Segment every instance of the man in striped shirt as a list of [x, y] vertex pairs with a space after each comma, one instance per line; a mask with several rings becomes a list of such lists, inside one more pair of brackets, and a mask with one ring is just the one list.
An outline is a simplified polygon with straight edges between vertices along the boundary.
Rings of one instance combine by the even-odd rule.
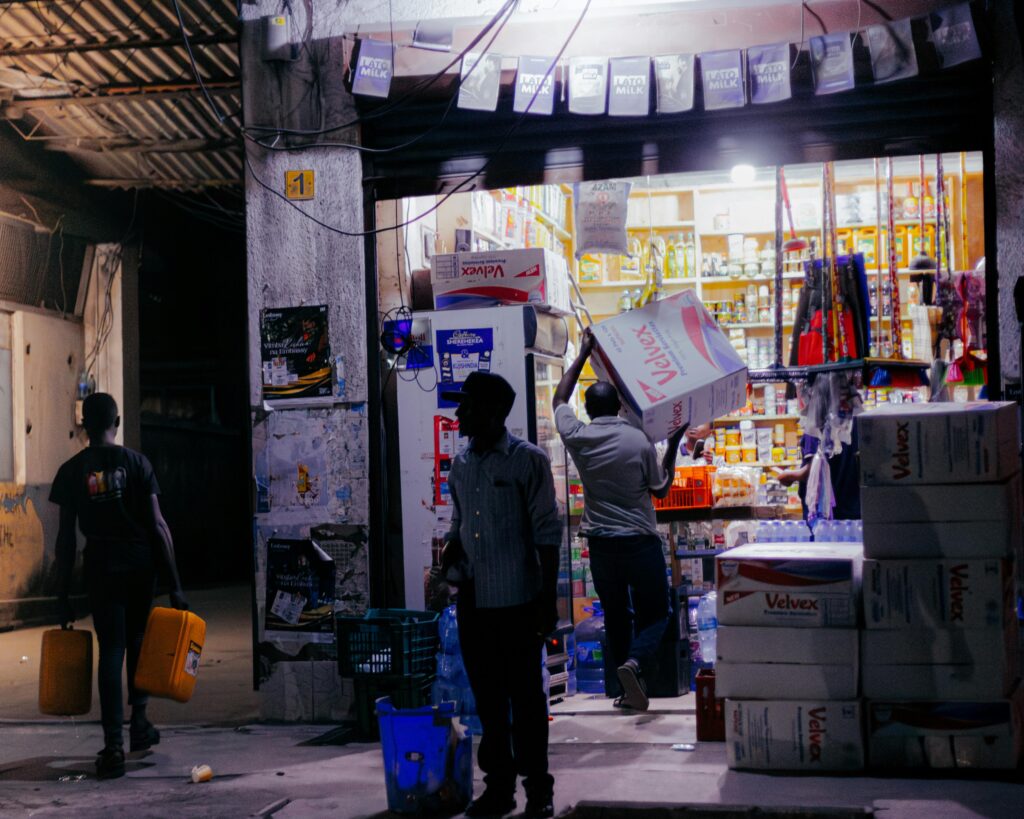
[[504, 377], [488, 372], [472, 372], [459, 391], [442, 393], [444, 398], [460, 402], [456, 413], [462, 434], [470, 439], [470, 446], [454, 459], [448, 480], [454, 511], [441, 566], [458, 588], [457, 613], [461, 649], [483, 728], [478, 760], [485, 775], [486, 791], [467, 808], [466, 816], [500, 816], [515, 810], [516, 775], [523, 775], [527, 799], [525, 817], [553, 817], [553, 779], [548, 772], [548, 720], [542, 677], [542, 643], [557, 625], [556, 591], [559, 549], [566, 533], [558, 517], [550, 460], [541, 449], [510, 434], [504, 424], [517, 396]]

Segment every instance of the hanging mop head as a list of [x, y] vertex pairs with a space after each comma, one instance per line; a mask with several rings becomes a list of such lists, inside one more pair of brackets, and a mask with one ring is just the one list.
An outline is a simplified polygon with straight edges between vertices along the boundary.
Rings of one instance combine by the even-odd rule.
[[937, 261], [926, 254], [920, 254], [912, 259], [910, 263], [909, 268], [914, 271], [937, 271]]
[[798, 237], [793, 237], [785, 242], [782, 247], [784, 253], [789, 253], [802, 252], [808, 248], [809, 244], [806, 239]]

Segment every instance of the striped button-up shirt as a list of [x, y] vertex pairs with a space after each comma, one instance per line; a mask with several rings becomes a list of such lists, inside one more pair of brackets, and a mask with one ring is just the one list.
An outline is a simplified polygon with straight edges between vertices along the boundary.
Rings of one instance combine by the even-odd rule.
[[506, 432], [493, 448], [480, 453], [469, 447], [455, 458], [448, 479], [453, 505], [453, 514], [449, 537], [458, 536], [468, 557], [475, 588], [476, 604], [483, 609], [521, 605], [535, 599], [541, 593], [542, 581], [538, 547], [556, 548], [562, 544], [564, 531], [558, 515], [550, 460], [541, 449]]

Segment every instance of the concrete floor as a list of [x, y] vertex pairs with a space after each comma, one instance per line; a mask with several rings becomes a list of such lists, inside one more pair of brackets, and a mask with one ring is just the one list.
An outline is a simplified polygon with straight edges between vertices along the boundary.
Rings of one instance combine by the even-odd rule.
[[[189, 706], [155, 702], [151, 712], [163, 729], [163, 742], [152, 751], [130, 757], [127, 777], [107, 783], [93, 779], [93, 756], [102, 743], [97, 711], [76, 721], [39, 719], [35, 704], [40, 630], [0, 635], [0, 816], [76, 817], [273, 816], [282, 819], [302, 817], [387, 817], [380, 745], [312, 746], [299, 744], [325, 733], [325, 726], [255, 724], [258, 696], [251, 691], [247, 589], [235, 589], [191, 594], [193, 606], [208, 619], [208, 649], [203, 658], [203, 682]], [[814, 816], [830, 808], [857, 809], [888, 817], [1008, 817], [1024, 817], [1024, 788], [1010, 778], [912, 779], [869, 776], [816, 777], [754, 774], [727, 770], [723, 744], [701, 744], [691, 751], [672, 750], [672, 745], [696, 741], [692, 697], [654, 701], [648, 714], [628, 715], [611, 708], [607, 700], [579, 695], [552, 709], [550, 756], [559, 811], [594, 803], [609, 806], [600, 816], [627, 816], [627, 807], [641, 804], [758, 807], [762, 809], [797, 807]], [[194, 785], [187, 780], [192, 766], [209, 763], [217, 776], [210, 784]], [[649, 811], [644, 814], [669, 818], [665, 811]]]

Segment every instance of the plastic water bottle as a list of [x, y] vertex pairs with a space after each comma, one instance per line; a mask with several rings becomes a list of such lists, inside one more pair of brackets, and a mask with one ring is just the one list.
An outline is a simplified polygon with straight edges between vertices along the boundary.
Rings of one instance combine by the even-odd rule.
[[605, 694], [604, 669], [605, 629], [604, 618], [599, 601], [595, 601], [594, 607], [585, 609], [593, 614], [576, 625], [574, 632], [575, 639], [576, 683], [578, 691], [582, 693]]
[[442, 653], [447, 655], [454, 654], [460, 654], [460, 650], [455, 606], [453, 605], [445, 609], [441, 614], [439, 621], [439, 633], [441, 649]]
[[717, 617], [717, 593], [713, 591], [701, 596], [697, 609], [697, 624], [702, 662], [714, 664], [716, 656], [717, 628], [718, 624]]

